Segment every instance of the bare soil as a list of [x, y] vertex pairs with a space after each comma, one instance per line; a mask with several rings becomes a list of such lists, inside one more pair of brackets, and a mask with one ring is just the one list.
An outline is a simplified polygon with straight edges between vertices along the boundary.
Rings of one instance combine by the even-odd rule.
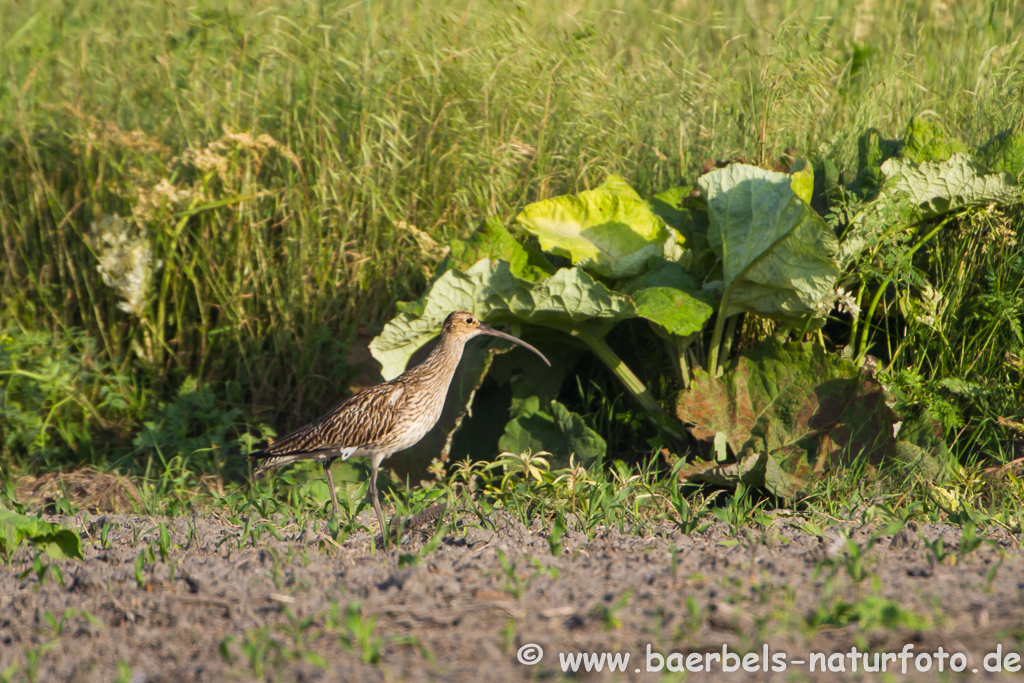
[[[159, 519], [129, 515], [52, 519], [82, 530], [85, 561], [60, 562], [65, 586], [49, 574], [41, 584], [32, 568], [32, 553], [22, 549], [0, 575], [0, 670], [15, 680], [64, 681], [221, 681], [225, 680], [376, 681], [505, 681], [562, 679], [559, 653], [630, 652], [626, 673], [579, 673], [585, 680], [665, 680], [664, 673], [648, 673], [647, 648], [662, 655], [718, 652], [785, 653], [788, 660], [808, 659], [811, 652], [848, 653], [853, 646], [878, 652], [897, 651], [912, 643], [914, 655], [943, 649], [968, 655], [967, 671], [945, 677], [1000, 678], [984, 670], [983, 657], [1002, 643], [1003, 654], [1024, 651], [1024, 560], [1021, 537], [993, 531], [979, 548], [958, 558], [962, 531], [952, 525], [929, 525], [870, 540], [878, 528], [844, 524], [817, 536], [796, 529], [781, 511], [768, 531], [733, 536], [722, 522], [689, 536], [662, 522], [640, 534], [602, 529], [591, 539], [570, 530], [563, 539], [564, 552], [556, 558], [539, 523], [529, 528], [501, 513], [492, 514], [488, 529], [459, 522], [435, 550], [412, 565], [428, 534], [413, 532], [399, 550], [377, 551], [363, 532], [336, 544], [316, 525], [299, 528], [280, 519], [281, 540], [265, 532], [255, 542], [239, 527], [215, 516]], [[786, 671], [721, 673], [716, 661], [716, 680], [836, 680], [836, 673], [810, 673], [808, 665], [789, 664]], [[528, 643], [542, 646], [544, 658], [533, 667], [519, 663], [517, 653]], [[161, 521], [170, 533], [171, 546], [165, 562], [156, 548]], [[859, 568], [845, 549], [844, 532], [865, 549]], [[850, 671], [840, 679], [878, 680], [879, 674]], [[137, 558], [146, 547], [154, 548], [155, 562], [145, 556], [137, 576]], [[934, 680], [937, 672], [915, 673], [910, 659], [911, 679]], [[110, 524], [105, 548], [99, 537], [104, 524]]]

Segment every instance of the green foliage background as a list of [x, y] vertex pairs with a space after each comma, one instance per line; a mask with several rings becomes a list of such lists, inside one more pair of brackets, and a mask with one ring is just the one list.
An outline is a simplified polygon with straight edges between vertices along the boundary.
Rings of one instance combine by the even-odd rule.
[[[344, 395], [356, 372], [345, 359], [362, 323], [380, 324], [394, 315], [394, 301], [415, 299], [441, 257], [440, 245], [466, 236], [489, 215], [508, 223], [528, 202], [591, 188], [609, 173], [621, 175], [644, 196], [696, 179], [706, 159], [740, 157], [767, 167], [792, 148], [830, 160], [847, 182], [857, 173], [857, 139], [869, 126], [896, 138], [914, 114], [933, 110], [951, 135], [972, 146], [1020, 122], [1024, 109], [1024, 7], [1012, 0], [950, 3], [801, 2], [531, 3], [479, 2], [276, 3], [2, 2], [0, 9], [0, 370], [0, 467], [31, 470], [88, 462], [142, 471], [223, 472], [257, 439], [301, 425]], [[892, 359], [903, 400], [934, 406], [971, 456], [1010, 457], [995, 419], [1020, 409], [1024, 261], [1019, 243], [993, 242], [982, 224], [947, 242], [932, 256], [946, 302], [947, 323], [872, 339], [872, 353]], [[104, 227], [115, 215], [133, 219], [123, 238], [151, 244], [143, 297], [128, 298], [100, 274]], [[628, 441], [634, 421], [601, 377], [580, 386], [574, 407], [614, 446]], [[616, 333], [624, 358], [637, 366], [664, 361], [629, 357], [632, 332]], [[996, 226], [1020, 238], [1020, 224]], [[651, 387], [665, 401], [673, 386]]]

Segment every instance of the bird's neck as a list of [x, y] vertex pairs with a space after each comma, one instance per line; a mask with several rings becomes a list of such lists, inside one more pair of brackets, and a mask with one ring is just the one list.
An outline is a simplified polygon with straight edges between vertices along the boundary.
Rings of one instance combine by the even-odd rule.
[[446, 388], [454, 374], [462, 357], [465, 344], [465, 339], [458, 339], [451, 335], [442, 334], [437, 345], [429, 355], [426, 360], [411, 370], [409, 374], [417, 378], [429, 378], [434, 379], [443, 378]]

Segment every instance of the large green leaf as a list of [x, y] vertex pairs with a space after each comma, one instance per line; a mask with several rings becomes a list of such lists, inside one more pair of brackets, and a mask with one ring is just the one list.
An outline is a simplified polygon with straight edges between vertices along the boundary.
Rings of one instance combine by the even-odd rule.
[[705, 322], [711, 315], [713, 311], [712, 307], [704, 301], [676, 288], [666, 287], [654, 287], [641, 290], [634, 297], [637, 313], [641, 317], [658, 324], [671, 334], [682, 337], [701, 331]]
[[552, 455], [551, 463], [553, 470], [567, 466], [571, 455], [576, 455], [576, 462], [589, 465], [604, 456], [607, 444], [597, 433], [588, 427], [582, 417], [570, 411], [558, 401], [551, 401], [547, 411], [540, 410], [538, 405], [531, 405], [532, 411], [522, 413], [508, 423], [498, 445], [501, 450], [518, 454], [528, 452], [535, 453], [545, 451]]
[[1024, 128], [1010, 128], [996, 135], [978, 150], [975, 156], [978, 163], [993, 173], [1008, 173], [1012, 177], [1019, 180], [1024, 172]]
[[915, 116], [909, 121], [898, 155], [916, 163], [927, 161], [942, 161], [950, 158], [953, 154], [967, 152], [966, 144], [957, 139], [946, 135], [939, 121], [932, 117]]
[[534, 283], [513, 276], [508, 262], [483, 259], [465, 272], [453, 269], [442, 274], [419, 302], [394, 318], [370, 344], [371, 353], [382, 365], [381, 375], [388, 380], [404, 372], [413, 353], [439, 333], [445, 318], [454, 310], [465, 310], [476, 314], [487, 324], [514, 323], [540, 325], [571, 333], [581, 330], [601, 337], [613, 324], [635, 316], [633, 304], [627, 296], [611, 291], [578, 268], [562, 269], [540, 282]]
[[633, 299], [638, 316], [655, 323], [672, 335], [683, 337], [700, 331], [713, 312], [715, 297], [711, 292], [704, 291], [682, 265], [660, 259], [653, 259], [645, 273], [619, 284], [619, 288]]
[[76, 532], [65, 526], [48, 522], [37, 517], [22, 515], [6, 509], [0, 509], [0, 552], [9, 557], [22, 542], [26, 540], [54, 560], [62, 560], [74, 558], [82, 559], [80, 536]]
[[679, 257], [675, 257], [667, 248], [665, 256], [683, 265], [692, 276], [698, 280], [715, 279], [711, 277], [718, 259], [708, 244], [708, 219], [706, 202], [702, 196], [689, 186], [681, 186], [660, 193], [647, 200], [651, 210], [682, 237], [680, 245], [684, 246]]
[[789, 176], [791, 188], [796, 195], [807, 204], [810, 205], [813, 197], [815, 180], [813, 167], [808, 164], [806, 160], [801, 158], [797, 160]]
[[465, 240], [452, 240], [450, 247], [450, 252], [442, 262], [438, 270], [440, 274], [452, 269], [467, 270], [484, 258], [494, 261], [501, 260], [509, 262], [512, 275], [530, 281], [537, 281], [555, 272], [555, 269], [535, 247], [532, 252], [519, 243], [497, 218], [490, 217]]
[[899, 420], [887, 404], [884, 389], [873, 379], [861, 373], [853, 363], [826, 352], [818, 344], [769, 342], [736, 358], [719, 380], [699, 370], [689, 390], [679, 393], [676, 415], [690, 427], [692, 435], [711, 450], [716, 438], [724, 440], [730, 450], [726, 462], [697, 462], [681, 470], [680, 477], [721, 483], [742, 481], [764, 486], [777, 495], [789, 498], [797, 495], [811, 476], [859, 457], [874, 465], [895, 453], [894, 426]]
[[[816, 313], [815, 303], [832, 290], [839, 273], [835, 258], [838, 247], [834, 234], [824, 221], [794, 190], [790, 176], [743, 164], [735, 164], [702, 176], [697, 182], [707, 199], [710, 222], [708, 237], [710, 246], [722, 260], [724, 283], [720, 315], [727, 316], [742, 312], [750, 312], [791, 323]], [[799, 189], [807, 184], [797, 177]]]
[[536, 236], [545, 251], [569, 258], [573, 264], [607, 277], [619, 278], [637, 274], [651, 256], [662, 254], [667, 241], [673, 240], [674, 234], [639, 195], [621, 177], [609, 176], [603, 184], [592, 190], [582, 192], [575, 196], [562, 196], [530, 204], [516, 218], [525, 231]]
[[507, 322], [524, 322], [554, 328], [567, 332], [584, 331], [601, 336], [616, 323], [634, 316], [633, 306], [628, 298], [607, 288], [580, 268], [560, 269], [552, 276], [527, 289], [517, 289], [506, 301], [508, 313], [504, 314], [494, 311], [495, 319]]
[[994, 203], [1004, 205], [1020, 203], [1022, 199], [1022, 189], [1015, 177], [1005, 173], [985, 174], [983, 169], [966, 154], [958, 153], [944, 161], [925, 161], [918, 164], [903, 158], [892, 158], [882, 164], [881, 170], [887, 179], [883, 194], [900, 194], [909, 197], [920, 209], [925, 219], [968, 206], [981, 206]]
[[692, 186], [679, 186], [662, 192], [652, 197], [647, 200], [649, 208], [662, 219], [665, 224], [678, 231], [686, 237], [688, 242], [691, 236], [685, 232], [691, 223], [690, 211], [682, 205], [694, 190]]

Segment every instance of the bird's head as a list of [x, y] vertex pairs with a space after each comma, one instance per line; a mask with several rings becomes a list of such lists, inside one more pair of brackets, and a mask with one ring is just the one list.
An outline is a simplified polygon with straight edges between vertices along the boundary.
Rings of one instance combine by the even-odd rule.
[[550, 363], [541, 352], [531, 345], [511, 335], [493, 329], [481, 323], [478, 317], [471, 313], [464, 311], [455, 311], [448, 316], [443, 325], [442, 333], [466, 341], [481, 334], [505, 339], [524, 347], [536, 354], [550, 367]]

